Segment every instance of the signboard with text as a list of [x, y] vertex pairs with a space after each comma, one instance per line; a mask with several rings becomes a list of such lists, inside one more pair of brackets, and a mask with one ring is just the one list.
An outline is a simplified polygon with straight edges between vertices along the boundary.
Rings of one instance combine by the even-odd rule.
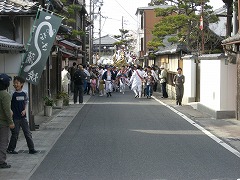
[[37, 85], [39, 81], [45, 66], [52, 47], [55, 40], [56, 34], [61, 24], [62, 20], [63, 19], [59, 17], [49, 13], [48, 12], [40, 11], [37, 16], [36, 18], [37, 18], [33, 27], [32, 35], [29, 43], [27, 46], [27, 51], [24, 56], [21, 66], [20, 72], [19, 75], [25, 79], [29, 83]]

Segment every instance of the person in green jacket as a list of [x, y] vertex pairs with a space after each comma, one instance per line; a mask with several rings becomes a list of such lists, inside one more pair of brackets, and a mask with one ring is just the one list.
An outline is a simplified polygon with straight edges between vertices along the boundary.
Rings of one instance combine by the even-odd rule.
[[3, 168], [9, 168], [12, 166], [6, 163], [6, 156], [7, 158], [6, 151], [8, 146], [10, 133], [10, 129], [12, 129], [14, 128], [14, 124], [12, 119], [11, 102], [11, 97], [9, 93], [7, 92], [7, 88], [9, 87], [11, 79], [11, 77], [6, 74], [2, 73], [1, 75], [0, 73], [0, 169]]

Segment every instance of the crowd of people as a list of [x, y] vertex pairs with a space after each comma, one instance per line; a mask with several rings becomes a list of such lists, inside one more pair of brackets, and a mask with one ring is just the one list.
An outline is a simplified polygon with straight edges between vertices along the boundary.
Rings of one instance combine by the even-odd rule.
[[[166, 89], [167, 79], [167, 72], [163, 65], [160, 68], [147, 66], [145, 69], [140, 66], [123, 66], [119, 68], [110, 65], [102, 66], [86, 66], [73, 63], [73, 66], [69, 68], [67, 66], [63, 69], [61, 74], [62, 78], [62, 86], [63, 90], [70, 94], [73, 93], [73, 97], [74, 103], [83, 103], [83, 95], [85, 94], [94, 96], [95, 94], [99, 94], [101, 96], [111, 97], [113, 91], [124, 94], [127, 87], [133, 91], [135, 95], [134, 98], [141, 98], [144, 96], [151, 99], [153, 92], [157, 90], [158, 82], [161, 84], [162, 98], [168, 98], [168, 94]], [[11, 77], [3, 73], [0, 76], [0, 168], [10, 168], [11, 166], [6, 163], [6, 153], [13, 154], [19, 154], [15, 151], [20, 129], [22, 129], [29, 149], [29, 154], [35, 154], [36, 152], [27, 120], [26, 115], [26, 111], [28, 100], [28, 96], [27, 92], [23, 90], [23, 87], [25, 80], [18, 76], [14, 77], [13, 82], [15, 90], [10, 93], [6, 91], [10, 85]], [[176, 95], [176, 104], [181, 106], [184, 90], [185, 77], [182, 73], [182, 69], [178, 68], [176, 74], [173, 79], [173, 84], [175, 85]], [[10, 133], [9, 129], [11, 129], [11, 137]], [[9, 137], [11, 138], [9, 143]]]
[[[166, 87], [167, 81], [167, 72], [163, 65], [159, 68], [156, 66], [148, 66], [144, 68], [138, 65], [136, 66], [121, 66], [120, 68], [109, 65], [101, 66], [93, 66], [77, 65], [73, 62], [73, 66], [69, 68], [65, 67], [62, 72], [62, 81], [63, 89], [66, 90], [66, 82], [68, 82], [68, 93], [73, 93], [74, 103], [83, 103], [83, 94], [92, 95], [96, 95], [110, 97], [112, 96], [112, 92], [119, 92], [123, 94], [125, 93], [127, 87], [133, 91], [135, 95], [134, 98], [140, 98], [144, 97], [151, 98], [153, 92], [157, 90], [159, 82], [161, 86], [162, 98], [168, 98], [168, 95]], [[178, 95], [181, 93], [183, 94], [183, 87], [182, 85], [181, 90], [177, 90], [177, 104], [181, 106], [181, 101], [182, 95]], [[177, 75], [173, 83], [176, 84], [176, 87], [180, 87], [179, 85], [178, 85], [180, 81]], [[181, 80], [183, 85], [185, 79], [183, 74]]]

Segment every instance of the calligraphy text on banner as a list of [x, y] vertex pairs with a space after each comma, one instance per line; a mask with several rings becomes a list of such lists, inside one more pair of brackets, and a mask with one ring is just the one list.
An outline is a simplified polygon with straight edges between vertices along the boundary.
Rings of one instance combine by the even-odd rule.
[[56, 34], [61, 24], [62, 18], [59, 17], [49, 13], [48, 12], [40, 11], [36, 21], [33, 28], [32, 37], [29, 44], [28, 43], [27, 51], [24, 56], [20, 71], [20, 76], [24, 78], [29, 83], [37, 85], [39, 81], [45, 66], [46, 66], [46, 62], [47, 60], [56, 37]]

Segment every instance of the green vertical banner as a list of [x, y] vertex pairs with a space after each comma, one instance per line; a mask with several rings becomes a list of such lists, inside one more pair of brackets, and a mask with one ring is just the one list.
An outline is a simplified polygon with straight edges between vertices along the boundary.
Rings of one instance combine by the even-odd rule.
[[27, 50], [25, 54], [22, 62], [20, 71], [19, 75], [25, 79], [29, 83], [37, 85], [38, 84], [45, 66], [46, 66], [46, 62], [50, 54], [51, 49], [55, 40], [57, 32], [61, 24], [62, 20], [63, 19], [59, 17], [44, 11], [39, 11], [39, 12], [36, 18], [34, 26], [33, 25], [32, 35], [27, 46]]

